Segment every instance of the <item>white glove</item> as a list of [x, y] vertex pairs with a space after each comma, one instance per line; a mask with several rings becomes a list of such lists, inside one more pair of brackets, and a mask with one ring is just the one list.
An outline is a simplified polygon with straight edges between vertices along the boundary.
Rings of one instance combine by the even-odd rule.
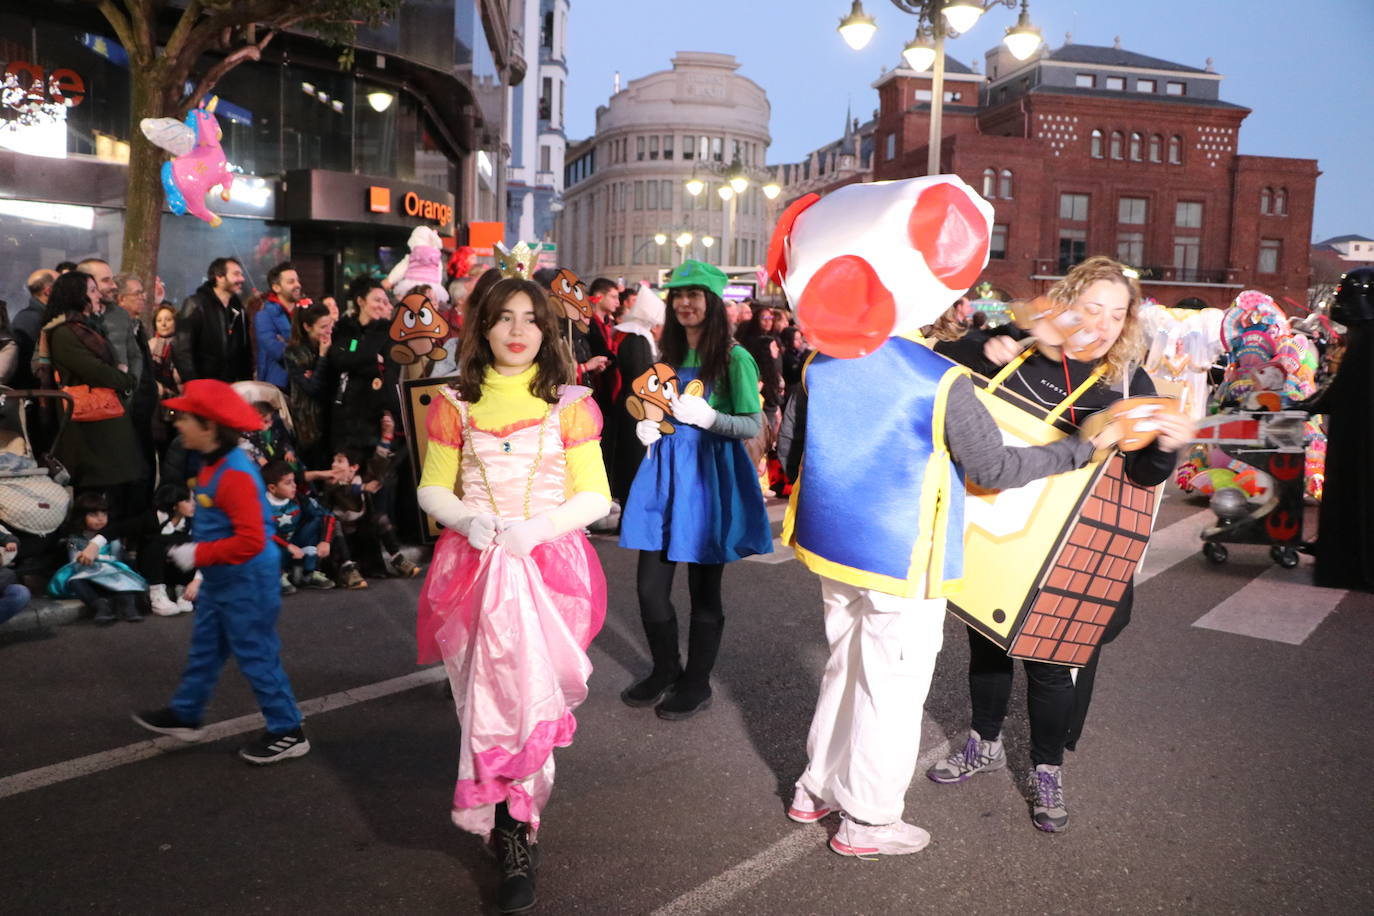
[[[501, 519], [497, 516], [492, 514], [479, 514], [465, 519], [466, 534], [470, 544], [474, 549], [483, 550], [491, 544], [502, 527]], [[463, 532], [464, 525], [460, 523], [456, 530]]]
[[704, 398], [696, 395], [686, 394], [679, 394], [669, 398], [672, 405], [674, 418], [703, 430], [709, 429], [716, 419], [717, 413]]
[[186, 543], [170, 547], [167, 552], [167, 558], [182, 570], [188, 571], [196, 567], [196, 543]]
[[500, 532], [494, 542], [501, 546], [511, 555], [517, 557], [527, 557], [534, 547], [552, 539], [556, 534], [555, 527], [551, 519], [544, 515], [538, 515], [514, 524]]
[[637, 422], [635, 428], [635, 434], [640, 443], [647, 448], [662, 437], [658, 421], [644, 419]]

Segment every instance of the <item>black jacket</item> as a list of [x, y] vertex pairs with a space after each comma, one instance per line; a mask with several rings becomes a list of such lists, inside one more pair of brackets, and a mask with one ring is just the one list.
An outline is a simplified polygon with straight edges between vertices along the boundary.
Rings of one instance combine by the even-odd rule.
[[380, 440], [380, 425], [383, 412], [389, 411], [396, 422], [396, 435], [400, 437], [402, 428], [398, 387], [401, 367], [388, 355], [394, 342], [389, 337], [390, 321], [376, 320], [362, 326], [353, 318], [346, 318], [336, 327], [327, 360], [338, 377], [330, 432], [334, 448], [372, 448]]
[[253, 378], [252, 354], [245, 308], [237, 296], [232, 296], [227, 306], [221, 304], [208, 280], [184, 301], [178, 316], [173, 349], [173, 361], [184, 382], [201, 378], [215, 378], [229, 383]]
[[11, 321], [11, 330], [19, 349], [18, 356], [18, 365], [10, 384], [14, 389], [38, 388], [38, 381], [31, 368], [31, 364], [43, 323], [44, 303], [31, 296], [26, 307], [15, 315]]

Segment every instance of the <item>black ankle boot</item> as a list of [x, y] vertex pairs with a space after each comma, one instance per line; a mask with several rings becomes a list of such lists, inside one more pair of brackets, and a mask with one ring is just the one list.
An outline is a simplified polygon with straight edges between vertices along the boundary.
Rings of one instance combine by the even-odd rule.
[[674, 686], [670, 695], [656, 708], [658, 717], [669, 720], [679, 720], [686, 719], [711, 707], [712, 691], [708, 681], [717, 657], [723, 630], [723, 619], [702, 619], [694, 617], [690, 623], [688, 660], [682, 676]]
[[534, 878], [538, 863], [538, 847], [529, 842], [526, 823], [517, 823], [508, 827], [497, 826], [492, 833], [492, 846], [501, 868], [501, 881], [497, 895], [497, 907], [500, 913], [517, 913], [530, 909], [536, 902]]
[[107, 626], [116, 622], [116, 615], [108, 598], [97, 598], [91, 606], [94, 611], [93, 622], [99, 626]]
[[143, 618], [137, 607], [135, 595], [128, 593], [119, 593], [114, 600], [116, 610], [119, 618], [127, 622], [142, 622]]
[[682, 673], [678, 650], [678, 631], [676, 617], [660, 623], [645, 623], [645, 630], [653, 662], [653, 669], [648, 676], [625, 689], [621, 694], [622, 701], [631, 707], [648, 707], [659, 703], [673, 686]]

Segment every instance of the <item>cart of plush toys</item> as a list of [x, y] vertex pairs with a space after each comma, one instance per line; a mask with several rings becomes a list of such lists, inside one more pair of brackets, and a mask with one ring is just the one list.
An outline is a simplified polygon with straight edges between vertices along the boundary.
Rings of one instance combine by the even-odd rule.
[[[1302, 547], [1305, 501], [1321, 499], [1326, 437], [1319, 417], [1311, 417], [1301, 406], [1317, 391], [1322, 358], [1314, 340], [1323, 329], [1309, 321], [1293, 324], [1268, 295], [1248, 289], [1224, 312], [1193, 319], [1202, 336], [1186, 345], [1159, 346], [1169, 327], [1157, 314], [1147, 324], [1156, 338], [1150, 355], [1173, 355], [1173, 359], [1153, 371], [1204, 373], [1211, 359], [1224, 352], [1228, 357], [1223, 379], [1208, 399], [1195, 442], [1175, 479], [1184, 492], [1208, 496], [1217, 520], [1202, 532], [1202, 551], [1209, 561], [1219, 564], [1228, 560], [1227, 544], [1268, 544], [1272, 561], [1288, 569], [1297, 565]], [[1183, 382], [1197, 388], [1197, 378], [1184, 378]], [[1208, 343], [1210, 327], [1217, 328]]]

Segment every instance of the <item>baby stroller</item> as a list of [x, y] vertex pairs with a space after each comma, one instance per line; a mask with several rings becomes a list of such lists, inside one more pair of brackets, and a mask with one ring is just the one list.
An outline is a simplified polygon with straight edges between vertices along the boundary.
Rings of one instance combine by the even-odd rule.
[[72, 415], [73, 400], [66, 392], [51, 390], [18, 390], [0, 386], [0, 522], [20, 541], [16, 569], [21, 577], [28, 575], [43, 577], [63, 560], [57, 549], [57, 532], [68, 514], [72, 497], [69, 474], [50, 454], [36, 455], [30, 430], [30, 411], [48, 407], [55, 408], [56, 430], [53, 440], [54, 449]]

